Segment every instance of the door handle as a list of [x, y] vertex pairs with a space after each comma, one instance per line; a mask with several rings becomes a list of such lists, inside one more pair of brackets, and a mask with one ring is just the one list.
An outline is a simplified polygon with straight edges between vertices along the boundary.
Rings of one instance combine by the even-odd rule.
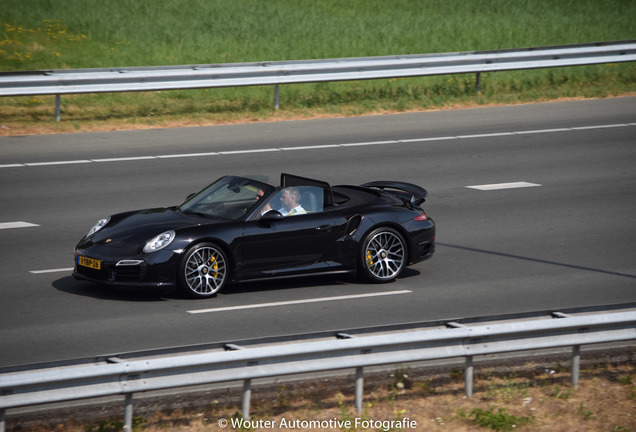
[[332, 226], [330, 225], [323, 225], [316, 228], [317, 231], [326, 232], [331, 232], [332, 228]]

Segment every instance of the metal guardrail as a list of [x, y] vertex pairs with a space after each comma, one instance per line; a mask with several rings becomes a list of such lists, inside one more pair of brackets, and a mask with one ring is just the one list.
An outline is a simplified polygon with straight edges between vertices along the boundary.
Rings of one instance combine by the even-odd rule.
[[474, 356], [559, 347], [572, 347], [571, 381], [574, 388], [578, 384], [580, 345], [632, 340], [636, 340], [636, 310], [606, 313], [590, 313], [576, 316], [557, 312], [547, 317], [466, 325], [458, 322], [449, 322], [442, 326], [366, 335], [353, 335], [338, 333], [336, 339], [249, 347], [227, 343], [220, 349], [183, 354], [161, 355], [128, 359], [112, 357], [100, 362], [12, 371], [0, 374], [0, 432], [4, 431], [6, 410], [12, 408], [104, 396], [125, 395], [124, 430], [131, 430], [133, 394], [147, 391], [243, 380], [242, 415], [249, 418], [252, 379], [355, 368], [356, 372], [355, 404], [358, 411], [362, 409], [363, 385], [363, 367], [452, 358], [465, 358], [465, 382], [467, 395], [472, 397], [473, 363]]
[[636, 61], [636, 40], [514, 49], [432, 54], [311, 60], [178, 66], [89, 69], [51, 70], [0, 73], [0, 96], [56, 95], [56, 119], [60, 119], [60, 95], [67, 94], [166, 90], [271, 85], [275, 86], [274, 105], [279, 108], [279, 85], [301, 83], [344, 81], [470, 73], [477, 73], [477, 89], [481, 90], [481, 72], [574, 66]]

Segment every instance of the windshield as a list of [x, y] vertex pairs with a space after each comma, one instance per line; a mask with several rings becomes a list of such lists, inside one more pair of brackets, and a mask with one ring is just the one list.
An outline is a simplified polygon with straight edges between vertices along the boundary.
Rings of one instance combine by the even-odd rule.
[[179, 208], [180, 212], [196, 214], [208, 217], [235, 220], [239, 220], [249, 214], [253, 208], [257, 206], [260, 202], [261, 197], [269, 194], [274, 188], [271, 186], [258, 181], [241, 177], [227, 176], [218, 180], [193, 196], [187, 199]]

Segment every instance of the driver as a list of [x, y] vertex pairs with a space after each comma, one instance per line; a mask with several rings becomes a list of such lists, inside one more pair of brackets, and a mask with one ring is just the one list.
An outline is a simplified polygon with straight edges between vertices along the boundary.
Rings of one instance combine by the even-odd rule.
[[300, 205], [301, 195], [300, 190], [294, 187], [289, 187], [284, 190], [283, 194], [281, 199], [283, 207], [278, 211], [284, 216], [288, 216], [306, 213], [306, 210]]
[[[301, 206], [300, 202], [301, 198], [301, 193], [299, 189], [295, 187], [288, 187], [282, 191], [281, 201], [282, 207], [278, 211], [284, 216], [289, 216], [303, 214], [307, 213], [305, 209]], [[268, 203], [263, 210], [263, 214], [271, 210], [271, 208]]]

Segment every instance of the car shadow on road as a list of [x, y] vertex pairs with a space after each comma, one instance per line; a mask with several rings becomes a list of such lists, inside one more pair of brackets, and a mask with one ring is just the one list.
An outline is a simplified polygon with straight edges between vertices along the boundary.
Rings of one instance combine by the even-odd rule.
[[255, 281], [231, 284], [222, 291], [221, 295], [228, 295], [245, 294], [255, 292], [272, 291], [276, 291], [292, 289], [300, 289], [317, 287], [332, 286], [350, 285], [358, 283], [354, 276], [345, 274], [339, 275], [317, 275], [310, 277], [302, 276], [283, 279], [266, 279]]
[[88, 282], [75, 280], [71, 275], [52, 281], [52, 286], [58, 291], [78, 296], [91, 297], [97, 299], [117, 301], [142, 302], [156, 302], [179, 298], [179, 294], [174, 290], [169, 289], [125, 287], [114, 287]]
[[[71, 275], [52, 281], [52, 286], [58, 291], [74, 295], [114, 301], [141, 302], [153, 302], [175, 300], [190, 300], [199, 301], [196, 299], [189, 299], [173, 288], [160, 288], [114, 287], [83, 281], [75, 280]], [[256, 281], [231, 284], [225, 287], [219, 295], [225, 296], [232, 295], [239, 295], [267, 291], [281, 291], [295, 289], [357, 285], [367, 285], [371, 287], [391, 286], [392, 284], [380, 284], [366, 283], [353, 274], [327, 274], [308, 277], [299, 276], [282, 279], [267, 279]], [[410, 268], [405, 268], [398, 280], [414, 277], [420, 275], [420, 271]]]

